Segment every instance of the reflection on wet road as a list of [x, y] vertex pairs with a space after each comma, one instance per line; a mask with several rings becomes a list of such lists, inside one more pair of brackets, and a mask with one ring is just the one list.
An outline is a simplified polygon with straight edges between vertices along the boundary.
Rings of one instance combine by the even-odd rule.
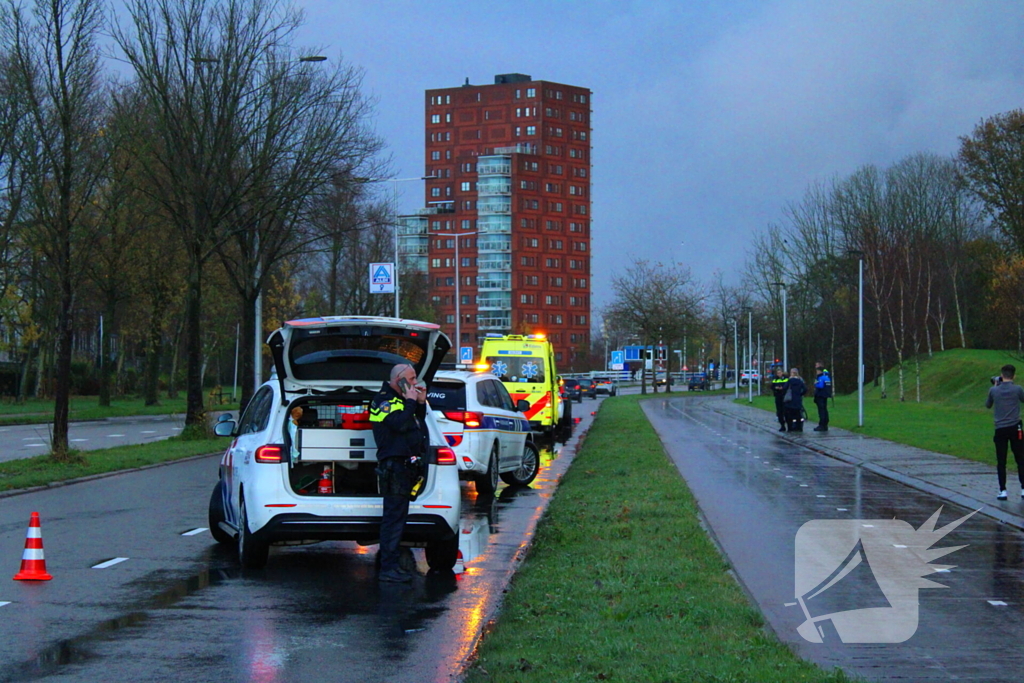
[[[827, 667], [838, 666], [868, 680], [933, 680], [1018, 681], [1022, 676], [1024, 629], [1024, 535], [983, 515], [974, 515], [942, 540], [935, 547], [967, 546], [935, 562], [956, 567], [927, 577], [949, 588], [923, 588], [918, 591], [919, 615], [917, 633], [905, 642], [893, 644], [846, 644], [826, 629], [824, 643], [812, 645], [796, 633], [805, 616], [796, 602], [794, 570], [797, 531], [809, 520], [903, 520], [917, 529], [943, 504], [938, 528], [971, 512], [942, 500], [809, 450], [709, 409], [705, 400], [673, 399], [647, 402], [645, 410], [698, 501], [705, 516], [737, 575], [763, 611], [775, 632], [803, 656]], [[826, 613], [888, 605], [876, 578], [866, 566], [855, 567], [821, 594]]]
[[[90, 611], [87, 604], [47, 605], [48, 611], [34, 617], [29, 601], [56, 589], [69, 590], [69, 580], [86, 585], [131, 569], [144, 556], [163, 552], [139, 549], [128, 562], [109, 570], [85, 570], [69, 578], [67, 570], [55, 571], [54, 586], [13, 584], [23, 597], [2, 609], [20, 643], [0, 643], [0, 681], [55, 679], [70, 681], [124, 680], [141, 681], [448, 681], [454, 666], [472, 651], [484, 622], [492, 617], [498, 598], [530, 538], [543, 502], [550, 497], [570, 458], [560, 458], [562, 444], [541, 443], [543, 468], [530, 488], [501, 488], [497, 497], [478, 497], [473, 484], [463, 482], [463, 516], [460, 527], [462, 573], [429, 574], [422, 550], [410, 550], [406, 560], [416, 563], [420, 576], [407, 586], [378, 585], [375, 567], [376, 547], [341, 542], [274, 549], [265, 571], [241, 573], [234, 554], [203, 535], [201, 555], [163, 565], [178, 568], [145, 570], [114, 592], [121, 597], [113, 605], [103, 596], [102, 610]], [[83, 625], [91, 614], [116, 614], [74, 630], [76, 636], [33, 648], [31, 638], [54, 631], [53, 614], [80, 614]], [[208, 484], [197, 486], [196, 509], [204, 515]], [[147, 508], [144, 499], [137, 509], [110, 511], [133, 520]], [[63, 525], [51, 516], [44, 530], [56, 535]], [[154, 545], [168, 544], [181, 531], [176, 529]], [[190, 564], [200, 569], [188, 576], [180, 568]], [[24, 527], [15, 516], [8, 526]], [[70, 486], [66, 493], [85, 492]]]

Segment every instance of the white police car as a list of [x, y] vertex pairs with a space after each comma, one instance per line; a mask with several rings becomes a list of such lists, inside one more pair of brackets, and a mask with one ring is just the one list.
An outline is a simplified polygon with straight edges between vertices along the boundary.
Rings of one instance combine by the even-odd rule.
[[531, 426], [524, 412], [530, 407], [527, 401], [514, 402], [502, 382], [490, 373], [459, 371], [437, 372], [428, 387], [427, 399], [448, 444], [455, 451], [461, 478], [473, 480], [479, 494], [492, 495], [497, 490], [499, 477], [511, 486], [527, 486], [533, 481], [539, 469], [539, 453], [533, 441]]
[[[382, 502], [377, 489], [375, 443], [368, 416], [368, 405], [396, 363], [410, 363], [421, 381], [429, 383], [451, 343], [435, 324], [394, 318], [341, 316], [288, 321], [268, 338], [277, 373], [256, 392], [237, 423], [231, 419], [216, 424], [216, 433], [234, 438], [220, 463], [220, 476], [209, 505], [210, 530], [217, 541], [237, 544], [240, 563], [247, 568], [259, 568], [267, 562], [269, 545], [350, 539], [364, 545], [378, 542]], [[418, 496], [411, 502], [403, 545], [424, 547], [430, 568], [449, 571], [456, 562], [461, 498], [455, 452], [448, 446], [431, 410], [426, 411], [430, 446], [425, 459], [425, 482]], [[293, 409], [302, 408], [297, 429], [288, 427]]]

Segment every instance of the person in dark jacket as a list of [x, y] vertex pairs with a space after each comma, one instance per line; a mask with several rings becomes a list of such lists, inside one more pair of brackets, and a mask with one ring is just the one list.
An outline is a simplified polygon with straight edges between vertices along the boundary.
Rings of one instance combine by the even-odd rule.
[[425, 388], [417, 386], [415, 369], [409, 364], [398, 364], [392, 368], [390, 378], [370, 403], [369, 416], [377, 449], [377, 474], [383, 505], [380, 527], [380, 581], [398, 583], [410, 581], [413, 576], [399, 567], [400, 544], [408, 515], [410, 496], [418, 471], [417, 462], [423, 455], [428, 434], [424, 424], [426, 395]]
[[789, 432], [803, 432], [803, 408], [802, 399], [806, 392], [806, 386], [800, 375], [798, 368], [794, 367], [790, 369], [790, 375], [784, 397], [785, 415]]
[[784, 372], [783, 367], [776, 367], [774, 371], [774, 376], [771, 381], [771, 387], [775, 403], [777, 419], [780, 425], [779, 431], [783, 432], [787, 431], [787, 423], [785, 413], [784, 398], [789, 381]]
[[816, 377], [814, 387], [814, 401], [818, 411], [818, 426], [813, 430], [823, 432], [828, 430], [829, 417], [828, 406], [828, 399], [832, 397], [832, 385], [830, 375], [821, 362], [817, 362], [815, 367]]

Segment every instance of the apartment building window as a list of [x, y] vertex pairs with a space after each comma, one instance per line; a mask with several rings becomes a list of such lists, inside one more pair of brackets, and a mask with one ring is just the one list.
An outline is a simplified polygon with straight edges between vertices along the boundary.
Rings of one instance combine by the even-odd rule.
[[550, 286], [559, 287], [563, 286], [563, 277], [550, 277], [549, 282]]
[[521, 265], [526, 266], [532, 267], [536, 265], [535, 257], [521, 256]]
[[440, 160], [441, 156], [439, 149], [431, 152], [431, 160], [435, 161]]
[[[464, 279], [464, 284], [468, 286], [473, 284], [474, 278], [471, 276], [466, 276]], [[476, 259], [474, 259], [473, 264], [475, 267], [476, 263]]]
[[563, 316], [560, 314], [550, 314], [549, 317], [552, 324], [560, 325], [563, 321]]
[[573, 249], [574, 251], [587, 252], [587, 243], [583, 241], [572, 242]]
[[517, 126], [514, 129], [514, 136], [516, 137], [520, 137], [521, 135], [521, 127]]
[[552, 211], [561, 212], [565, 209], [562, 202], [552, 202], [550, 205]]
[[462, 171], [466, 173], [475, 172], [475, 163], [463, 163], [462, 166]]
[[470, 238], [462, 238], [460, 244], [461, 248], [472, 248], [474, 245], [474, 238], [468, 237]]
[[455, 282], [455, 281], [454, 277], [449, 277], [445, 278], [445, 285], [448, 286], [454, 286]]
[[515, 90], [514, 99], [520, 99], [521, 97], [521, 92], [520, 88]]
[[539, 200], [533, 199], [528, 199], [523, 201], [523, 207], [526, 209], [539, 209]]
[[580, 131], [579, 134], [579, 139], [583, 141], [587, 141], [587, 132], [585, 131]]
[[463, 202], [463, 206], [464, 210], [472, 210], [473, 208], [473, 201], [471, 200], [464, 200]]
[[440, 304], [441, 302], [441, 297], [438, 295], [433, 295], [431, 298], [432, 302], [436, 304]]
[[531, 125], [526, 127], [526, 135], [528, 136], [532, 136], [536, 135], [536, 126]]
[[445, 320], [447, 324], [454, 324], [455, 320], [455, 316], [451, 314], [445, 316]]
[[579, 315], [581, 316], [576, 316], [576, 324], [579, 325], [583, 325], [587, 324], [587, 316], [585, 315]]
[[[449, 160], [451, 159], [451, 150], [447, 149], [445, 152], [446, 159]], [[450, 177], [450, 169], [449, 169], [447, 170], [446, 171], [446, 177]]]
[[536, 96], [536, 89], [534, 88], [528, 88], [526, 91], [526, 97], [529, 98], [535, 98]]
[[461, 191], [466, 192], [471, 191], [472, 187], [472, 183], [470, 182], [462, 182], [461, 185]]
[[441, 122], [441, 118], [439, 114], [435, 114], [431, 116], [431, 123], [433, 124], [437, 124]]
[[520, 299], [521, 303], [531, 305], [535, 304], [536, 296], [532, 294], [521, 294]]
[[452, 193], [452, 187], [449, 185], [445, 187], [445, 195], [446, 197], [450, 197]]
[[464, 230], [469, 230], [471, 226], [471, 220], [469, 219], [462, 219], [461, 222], [461, 229]]
[[461, 304], [464, 305], [470, 304], [470, 295], [461, 295]]
[[549, 249], [560, 250], [564, 249], [562, 240], [548, 240]]
[[546, 266], [549, 268], [560, 268], [561, 266], [560, 259], [556, 258], [546, 258]]
[[441, 259], [439, 258], [435, 258], [431, 259], [431, 267], [434, 268], [439, 268], [441, 265]]
[[439, 187], [435, 187], [431, 188], [431, 196], [434, 197], [440, 197], [441, 195], [441, 191]]
[[573, 173], [574, 177], [587, 178], [587, 170], [584, 168], [574, 168]]
[[549, 172], [556, 175], [563, 175], [563, 165], [549, 165]]
[[445, 114], [445, 122], [447, 123], [451, 123], [451, 113], [449, 112]]
[[581, 215], [587, 215], [587, 205], [577, 205], [573, 208], [575, 208], [575, 213]]
[[539, 276], [535, 275], [523, 275], [523, 284], [526, 285], [535, 285], [533, 286], [539, 285]]
[[444, 242], [444, 248], [449, 249], [453, 249], [454, 247], [454, 239], [445, 239]]

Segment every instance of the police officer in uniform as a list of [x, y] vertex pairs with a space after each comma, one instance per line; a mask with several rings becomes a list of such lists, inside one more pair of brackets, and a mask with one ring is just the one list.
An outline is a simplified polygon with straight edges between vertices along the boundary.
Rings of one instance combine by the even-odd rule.
[[775, 402], [776, 412], [777, 419], [780, 425], [779, 431], [783, 432], [787, 431], [787, 423], [785, 413], [784, 399], [788, 383], [788, 379], [785, 375], [783, 368], [780, 366], [775, 368], [774, 372], [774, 376], [771, 381], [771, 387]]
[[816, 375], [814, 387], [814, 401], [817, 407], [818, 413], [818, 426], [813, 430], [823, 432], [828, 431], [829, 416], [828, 407], [828, 399], [832, 397], [832, 385], [830, 375], [821, 362], [817, 362], [815, 367]]
[[400, 543], [407, 518], [411, 493], [419, 470], [418, 463], [424, 454], [428, 434], [424, 424], [426, 395], [425, 388], [416, 386], [417, 377], [414, 368], [406, 363], [393, 366], [389, 379], [370, 403], [369, 416], [377, 448], [377, 475], [383, 502], [379, 550], [381, 562], [379, 580], [383, 582], [400, 583], [410, 581], [413, 576], [399, 567]]

